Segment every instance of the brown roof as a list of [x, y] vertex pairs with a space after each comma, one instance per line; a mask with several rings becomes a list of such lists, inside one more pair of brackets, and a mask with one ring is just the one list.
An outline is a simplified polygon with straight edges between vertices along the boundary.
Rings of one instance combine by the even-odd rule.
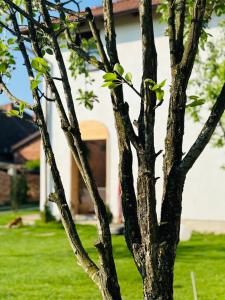
[[[139, 0], [118, 0], [114, 2], [113, 7], [114, 14], [120, 14], [138, 12]], [[103, 11], [102, 7], [92, 7], [91, 9], [93, 14], [95, 17], [99, 17], [103, 15]], [[154, 6], [159, 4], [160, 2], [160, 0], [152, 0], [152, 5]]]
[[[139, 0], [118, 0], [113, 2], [113, 11], [115, 15], [125, 14], [138, 12], [139, 2]], [[91, 7], [92, 12], [93, 16], [97, 18], [103, 16], [103, 8], [101, 7]], [[26, 35], [28, 34], [28, 30], [27, 26], [25, 26], [21, 28], [21, 30], [22, 34]], [[162, 0], [152, 0], [152, 6], [157, 6], [161, 1]], [[72, 21], [73, 20], [77, 18], [77, 16], [71, 16], [70, 20]], [[57, 20], [54, 20], [53, 23], [57, 22]]]
[[15, 144], [33, 134], [37, 132], [39, 132], [37, 127], [33, 122], [33, 117], [25, 112], [24, 111], [23, 118], [14, 117], [14, 116], [11, 117], [7, 116], [6, 112], [7, 110], [16, 109], [14, 105], [13, 104], [9, 104], [4, 106], [0, 106], [0, 129], [1, 127], [0, 134], [0, 155], [3, 154], [11, 153], [11, 147]]

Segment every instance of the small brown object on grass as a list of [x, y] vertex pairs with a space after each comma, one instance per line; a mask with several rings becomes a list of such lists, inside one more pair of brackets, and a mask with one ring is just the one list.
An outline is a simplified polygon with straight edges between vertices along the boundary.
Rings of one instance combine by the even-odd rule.
[[22, 223], [22, 218], [20, 217], [18, 217], [12, 221], [9, 223], [8, 222], [7, 228], [17, 228], [22, 226], [23, 222]]

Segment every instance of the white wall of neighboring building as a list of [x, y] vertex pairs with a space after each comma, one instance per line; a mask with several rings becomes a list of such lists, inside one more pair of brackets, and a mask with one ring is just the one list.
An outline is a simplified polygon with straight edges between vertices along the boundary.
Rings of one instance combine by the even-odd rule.
[[[183, 214], [183, 219], [194, 220], [210, 220], [225, 221], [225, 172], [221, 170], [220, 166], [224, 163], [225, 156], [224, 150], [212, 149], [208, 146], [200, 158], [188, 175], [186, 185], [184, 191]], [[86, 120], [95, 120], [104, 124], [107, 128], [109, 132], [107, 163], [107, 200], [115, 217], [117, 217], [119, 212], [118, 205], [118, 152], [116, 132], [114, 126], [114, 118], [108, 89], [101, 87], [103, 73], [99, 71], [93, 71], [92, 74], [95, 80], [94, 91], [99, 97], [100, 103], [96, 103], [92, 111], [89, 111], [80, 105], [76, 104], [76, 110], [79, 122]], [[139, 89], [141, 81], [142, 66], [141, 55], [141, 47], [140, 34], [137, 16], [124, 16], [116, 19], [118, 50], [120, 61], [126, 71], [132, 72], [134, 85]], [[156, 110], [156, 128], [155, 132], [156, 140], [156, 151], [163, 149], [166, 130], [166, 123], [168, 104], [168, 92], [170, 81], [170, 70], [168, 37], [164, 36], [165, 26], [156, 19], [154, 23], [155, 29], [156, 45], [158, 56], [158, 81], [167, 80], [165, 103]], [[48, 103], [48, 110], [51, 140], [55, 153], [56, 159], [64, 185], [68, 201], [70, 202], [71, 178], [71, 156], [61, 129], [55, 106]], [[197, 136], [201, 127], [200, 125], [187, 120], [185, 131], [184, 146], [184, 152], [187, 152], [190, 147]], [[130, 104], [130, 114], [132, 120], [137, 119], [139, 112], [139, 108], [140, 100], [132, 90], [125, 86], [125, 100]], [[162, 155], [157, 160], [156, 175], [161, 177], [157, 184], [158, 208], [160, 207], [160, 201], [162, 190]], [[82, 78], [75, 81], [71, 78], [71, 84], [75, 99], [77, 89], [85, 84]], [[45, 201], [44, 190], [44, 183], [45, 169], [42, 167], [41, 180], [41, 202]], [[54, 75], [58, 76], [58, 70], [55, 62], [52, 62]], [[137, 162], [134, 154], [134, 176], [137, 172]], [[215, 35], [218, 31], [215, 27], [215, 20], [211, 32]], [[57, 83], [60, 92], [63, 98], [63, 89], [61, 84]], [[65, 61], [68, 61], [68, 54], [65, 52]], [[48, 173], [47, 178], [47, 182], [51, 181]], [[42, 164], [44, 159], [42, 155]]]

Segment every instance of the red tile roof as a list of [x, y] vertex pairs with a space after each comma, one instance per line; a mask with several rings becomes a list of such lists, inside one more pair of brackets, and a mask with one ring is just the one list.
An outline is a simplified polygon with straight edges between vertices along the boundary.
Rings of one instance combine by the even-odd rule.
[[[133, 13], [138, 12], [139, 2], [139, 0], [118, 0], [113, 2], [113, 10], [114, 14], [122, 14]], [[91, 7], [92, 13], [96, 18], [104, 16], [103, 15], [103, 8], [101, 7]], [[28, 29], [25, 26], [21, 28], [21, 32], [25, 35], [28, 33]], [[157, 6], [161, 1], [162, 0], [152, 0], [152, 6]], [[73, 20], [77, 18], [76, 16], [71, 16], [70, 20], [72, 21]], [[55, 22], [57, 22], [57, 20], [52, 21]]]
[[[138, 10], [139, 0], [118, 0], [114, 2], [113, 7], [114, 14], [119, 14], [137, 12]], [[103, 15], [103, 11], [102, 7], [92, 7], [92, 12], [95, 17], [99, 17]], [[160, 0], [152, 0], [152, 5], [154, 6], [159, 4], [160, 2]]]

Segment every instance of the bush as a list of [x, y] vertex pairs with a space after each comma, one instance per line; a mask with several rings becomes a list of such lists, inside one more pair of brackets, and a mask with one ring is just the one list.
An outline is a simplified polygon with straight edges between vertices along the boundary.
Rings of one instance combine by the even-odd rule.
[[25, 169], [35, 171], [39, 171], [40, 169], [40, 160], [31, 160], [27, 161], [24, 165]]
[[13, 210], [18, 210], [21, 204], [25, 204], [27, 201], [28, 196], [27, 195], [28, 191], [28, 187], [26, 179], [24, 175], [23, 174], [21, 175], [16, 175], [12, 177], [11, 182], [11, 205]]
[[48, 204], [46, 202], [44, 209], [45, 210], [41, 212], [41, 218], [43, 222], [47, 223], [53, 221], [55, 221], [55, 217], [52, 215], [51, 210]]

